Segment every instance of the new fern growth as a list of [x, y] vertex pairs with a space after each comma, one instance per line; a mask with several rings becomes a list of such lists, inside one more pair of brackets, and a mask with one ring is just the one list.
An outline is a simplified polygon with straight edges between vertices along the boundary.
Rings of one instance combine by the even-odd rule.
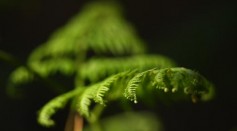
[[[71, 110], [76, 112], [87, 120], [91, 124], [97, 123], [100, 116], [105, 106], [114, 101], [118, 101], [122, 99], [127, 99], [132, 104], [142, 102], [146, 99], [150, 101], [155, 101], [161, 97], [171, 99], [175, 101], [180, 100], [189, 100], [196, 102], [201, 100], [205, 101], [211, 99], [213, 95], [213, 85], [209, 82], [200, 74], [189, 69], [181, 67], [177, 67], [173, 60], [161, 55], [149, 55], [145, 54], [146, 50], [144, 42], [138, 37], [135, 31], [129, 23], [123, 19], [120, 6], [115, 3], [105, 3], [99, 2], [90, 4], [84, 7], [81, 12], [72, 19], [63, 27], [53, 33], [49, 40], [33, 51], [28, 60], [26, 66], [22, 66], [13, 71], [9, 79], [10, 87], [16, 89], [16, 86], [35, 80], [36, 77], [47, 78], [51, 77], [57, 73], [60, 73], [66, 77], [75, 77], [75, 89], [64, 93], [49, 101], [38, 113], [38, 122], [42, 125], [48, 127], [56, 124], [51, 118], [59, 109], [64, 108], [67, 103], [71, 102]], [[88, 58], [88, 52], [93, 52], [94, 56]], [[149, 99], [148, 94], [153, 94], [155, 99]], [[92, 129], [95, 131], [100, 130], [98, 127]], [[106, 55], [112, 55], [115, 57], [106, 57]]]

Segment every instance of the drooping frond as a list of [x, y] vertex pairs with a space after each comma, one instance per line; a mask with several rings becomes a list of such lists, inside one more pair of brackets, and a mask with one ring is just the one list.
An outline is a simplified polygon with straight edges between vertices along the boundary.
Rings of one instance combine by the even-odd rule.
[[81, 95], [79, 94], [83, 91], [80, 88], [75, 90], [74, 90], [59, 96], [55, 98], [50, 101], [45, 105], [42, 108], [39, 112], [38, 118], [38, 122], [42, 125], [47, 127], [52, 126], [56, 123], [51, 119], [51, 116], [55, 114], [57, 110], [58, 110], [64, 107], [69, 100], [70, 99], [76, 95]]
[[[77, 103], [79, 103], [79, 112], [83, 115], [87, 117], [91, 114], [89, 108], [93, 99], [95, 103], [104, 104], [104, 101], [111, 101], [111, 98], [106, 95], [107, 94], [113, 97], [114, 93], [119, 92], [121, 96], [123, 96], [137, 104], [138, 98], [148, 97], [145, 95], [149, 92], [158, 92], [158, 94], [168, 94], [161, 97], [173, 98], [179, 100], [186, 100], [190, 98], [191, 95], [191, 101], [195, 102], [200, 99], [201, 100], [207, 100], [208, 96], [211, 98], [212, 90], [213, 86], [202, 76], [196, 72], [191, 70], [179, 67], [175, 67], [175, 68], [153, 69], [148, 70], [140, 72], [133, 71], [133, 73], [129, 72], [123, 72], [112, 76], [106, 79], [102, 82], [94, 84], [86, 89], [79, 98]], [[117, 97], [119, 100], [121, 97]], [[149, 101], [155, 101], [154, 99]]]
[[[207, 100], [211, 98], [213, 93], [213, 88], [212, 84], [208, 82], [205, 78], [196, 72], [185, 68], [175, 67], [176, 68], [152, 69], [140, 72], [138, 70], [134, 71], [128, 71], [119, 73], [111, 76], [101, 82], [94, 84], [82, 89], [80, 88], [74, 90], [74, 91], [67, 93], [52, 100], [41, 109], [38, 121], [43, 125], [50, 126], [54, 124], [54, 123], [50, 118], [58, 109], [63, 107], [69, 99], [75, 96], [74, 107], [81, 115], [87, 117], [85, 118], [90, 118], [90, 108], [93, 101], [96, 103], [104, 105], [105, 103], [114, 100], [118, 100], [123, 96], [137, 104], [138, 99], [142, 99], [149, 92], [159, 92], [159, 94], [168, 94], [161, 97], [173, 98], [179, 100], [187, 99], [191, 97], [191, 101], [195, 102], [200, 99], [201, 100]], [[116, 99], [107, 96], [112, 96], [117, 95]], [[151, 101], [156, 101], [152, 99]], [[116, 93], [120, 93], [119, 95]]]
[[95, 82], [102, 78], [109, 76], [109, 75], [125, 71], [135, 69], [137, 69], [141, 71], [149, 69], [156, 67], [158, 69], [166, 68], [175, 66], [174, 62], [170, 59], [166, 57], [159, 55], [138, 55], [129, 57], [121, 58], [102, 58], [92, 59], [86, 63], [81, 66], [80, 70], [78, 70], [78, 75], [83, 79], [88, 79], [92, 82]]

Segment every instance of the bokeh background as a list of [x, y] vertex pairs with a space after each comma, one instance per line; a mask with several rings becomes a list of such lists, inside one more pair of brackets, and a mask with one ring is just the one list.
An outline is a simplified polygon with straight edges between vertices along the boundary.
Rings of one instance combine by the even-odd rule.
[[[215, 100], [207, 103], [190, 104], [186, 103], [180, 103], [169, 105], [157, 105], [157, 109], [155, 110], [163, 122], [166, 131], [232, 131], [237, 130], [237, 94], [236, 78], [237, 73], [236, 69], [237, 51], [235, 47], [237, 15], [236, 2], [225, 1], [197, 0], [143, 0], [139, 1], [125, 0], [119, 0], [124, 8], [126, 18], [133, 24], [142, 38], [148, 43], [148, 47], [151, 53], [158, 53], [168, 56], [176, 61], [179, 65], [196, 70], [205, 76], [216, 85], [217, 93]], [[67, 20], [77, 13], [85, 3], [90, 2], [89, 0], [16, 0], [0, 0], [0, 49], [12, 54], [22, 61], [25, 61], [30, 52], [40, 44], [46, 41], [49, 36], [53, 31], [67, 22]], [[5, 91], [5, 87], [8, 75], [15, 68], [0, 61], [0, 131], [44, 131], [62, 130], [64, 125], [64, 120], [67, 115], [67, 109], [60, 111], [56, 117], [58, 123], [57, 127], [47, 129], [38, 125], [36, 121], [37, 110], [46, 102], [55, 95], [52, 91], [39, 84], [33, 84], [26, 87], [25, 97], [18, 99], [13, 99], [8, 96]]]

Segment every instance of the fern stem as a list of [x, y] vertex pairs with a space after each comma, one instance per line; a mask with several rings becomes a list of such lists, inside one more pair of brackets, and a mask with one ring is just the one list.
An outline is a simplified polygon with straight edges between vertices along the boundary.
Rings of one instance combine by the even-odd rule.
[[73, 111], [71, 110], [68, 116], [65, 127], [64, 131], [82, 131], [83, 129], [83, 117], [80, 115], [75, 111]]
[[73, 125], [74, 121], [73, 123], [74, 118], [73, 120], [75, 112], [71, 110], [69, 113], [68, 117], [67, 118], [64, 131], [73, 131]]
[[74, 130], [72, 131], [82, 131], [83, 129], [83, 117], [78, 113], [76, 113], [74, 117]]

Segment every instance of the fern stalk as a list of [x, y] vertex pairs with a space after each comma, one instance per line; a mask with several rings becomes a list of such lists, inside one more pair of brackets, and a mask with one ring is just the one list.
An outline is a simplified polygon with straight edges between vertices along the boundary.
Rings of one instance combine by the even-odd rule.
[[80, 116], [78, 112], [72, 111], [71, 110], [66, 121], [66, 123], [64, 131], [82, 131], [83, 129], [83, 121], [84, 121], [82, 116]]

